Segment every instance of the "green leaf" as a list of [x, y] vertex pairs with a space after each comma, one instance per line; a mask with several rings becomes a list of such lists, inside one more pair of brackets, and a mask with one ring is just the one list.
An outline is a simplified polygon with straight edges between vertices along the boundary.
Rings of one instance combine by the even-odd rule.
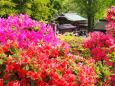
[[16, 27], [14, 26], [12, 26], [12, 30], [15, 31], [16, 29]]
[[0, 64], [3, 64], [3, 59], [0, 59]]
[[97, 71], [95, 72], [100, 73], [100, 69], [97, 65], [96, 70]]
[[50, 80], [50, 76], [47, 75], [44, 80], [45, 83], [46, 81], [46, 83]]
[[29, 65], [26, 65], [25, 68], [27, 70], [29, 70]]
[[60, 76], [62, 76], [62, 72], [58, 70], [55, 72]]
[[10, 47], [12, 48], [9, 48], [9, 51], [14, 53], [15, 51], [16, 53], [16, 49], [14, 47]]
[[75, 70], [73, 70], [73, 74], [77, 75], [77, 71]]

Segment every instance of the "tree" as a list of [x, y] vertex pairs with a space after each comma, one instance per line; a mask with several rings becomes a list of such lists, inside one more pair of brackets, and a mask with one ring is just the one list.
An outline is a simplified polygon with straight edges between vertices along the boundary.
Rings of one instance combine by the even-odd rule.
[[111, 7], [113, 4], [115, 7], [115, 0], [111, 0], [111, 5], [110, 3]]
[[33, 0], [32, 2], [32, 6], [31, 11], [32, 9], [32, 15], [30, 16], [34, 19], [41, 20], [48, 20], [48, 18], [50, 15], [50, 11], [48, 7], [49, 1], [50, 0]]
[[88, 30], [91, 31], [93, 30], [95, 20], [96, 16], [96, 14], [98, 14], [104, 11], [110, 4], [111, 0], [75, 0], [75, 1], [79, 7], [77, 8], [81, 14], [83, 14], [87, 17], [88, 21]]
[[77, 3], [76, 5], [75, 0], [64, 0], [62, 4], [62, 11], [66, 13], [67, 12], [77, 12], [77, 8], [76, 10], [77, 6]]
[[32, 6], [31, 11], [32, 9], [32, 16], [31, 14], [32, 18], [39, 20], [50, 20], [61, 12], [62, 6], [62, 4], [63, 0], [33, 0], [32, 2]]
[[50, 0], [49, 9], [50, 7], [51, 17], [50, 18], [56, 17], [57, 16], [61, 14], [63, 10], [62, 11], [63, 5], [64, 0]]
[[6, 17], [12, 14], [21, 14], [19, 13], [27, 14], [33, 18], [33, 19], [40, 20], [44, 20], [42, 21], [46, 20], [50, 20], [54, 17], [62, 12], [62, 4], [63, 0], [0, 0], [0, 5], [1, 3], [0, 8], [0, 16], [2, 17]]
[[11, 14], [17, 11], [14, 9], [15, 5], [11, 0], [0, 0], [0, 17], [6, 17]]
[[10, 0], [16, 5], [14, 9], [16, 10], [16, 13], [20, 14], [21, 13], [25, 13], [29, 15], [31, 15], [32, 11], [31, 12], [32, 0]]

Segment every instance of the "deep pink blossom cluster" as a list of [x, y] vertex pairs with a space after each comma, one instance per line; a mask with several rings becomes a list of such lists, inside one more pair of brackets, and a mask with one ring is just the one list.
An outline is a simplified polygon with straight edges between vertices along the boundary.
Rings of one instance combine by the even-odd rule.
[[109, 34], [105, 34], [101, 32], [93, 32], [95, 33], [90, 33], [90, 37], [88, 39], [84, 44], [85, 49], [86, 48], [89, 48], [93, 58], [97, 61], [102, 61], [100, 60], [108, 61], [109, 60], [107, 56], [108, 53], [113, 51], [115, 49], [111, 48], [111, 47], [115, 45], [115, 41]]
[[53, 30], [51, 26], [44, 23], [33, 20], [32, 19], [27, 16], [29, 15], [22, 15], [22, 14], [18, 16], [14, 15], [16, 16], [10, 16], [6, 19], [4, 18], [0, 18], [0, 44], [6, 44], [10, 39], [10, 41], [14, 41], [18, 43], [16, 44], [18, 44], [20, 48], [27, 48], [29, 46], [35, 45], [39, 42], [45, 42], [49, 44], [49, 43], [54, 46], [59, 44], [60, 42], [55, 36]]
[[115, 6], [114, 6], [109, 9], [108, 10], [107, 14], [107, 18], [106, 18], [108, 22], [106, 28], [107, 26], [106, 30], [108, 31], [108, 33], [112, 35], [113, 34], [115, 34]]

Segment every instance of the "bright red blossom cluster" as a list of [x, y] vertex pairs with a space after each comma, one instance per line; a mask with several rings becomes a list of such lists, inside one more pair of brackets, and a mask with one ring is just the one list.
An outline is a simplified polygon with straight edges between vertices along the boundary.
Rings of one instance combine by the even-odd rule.
[[109, 9], [108, 10], [107, 15], [107, 19], [106, 17], [108, 24], [107, 22], [106, 28], [107, 32], [111, 35], [115, 36], [115, 6], [114, 6]]
[[[92, 62], [82, 58], [83, 57], [77, 57], [73, 55], [69, 54], [68, 50], [66, 49], [66, 45], [62, 44], [61, 46], [54, 47], [50, 45], [44, 43], [41, 45], [39, 44], [36, 46], [31, 47], [23, 51], [16, 46], [15, 47], [10, 44], [11, 47], [10, 46], [7, 50], [6, 49], [7, 53], [1, 52], [0, 55], [4, 55], [4, 57], [2, 57], [3, 61], [4, 62], [0, 65], [4, 67], [3, 68], [0, 72], [2, 76], [2, 78], [0, 82], [1, 86], [3, 86], [3, 81], [6, 81], [6, 85], [9, 86], [31, 86], [31, 84], [34, 84], [36, 86], [49, 86], [53, 85], [58, 86], [90, 86], [95, 84], [96, 78], [96, 74], [93, 66], [94, 64], [94, 62]], [[79, 65], [80, 62], [76, 63], [76, 58], [82, 61], [86, 64]], [[11, 49], [12, 47], [12, 51], [13, 49], [16, 50], [12, 52], [14, 53], [11, 53]], [[18, 51], [18, 57], [16, 57], [17, 52], [16, 51]], [[3, 47], [2, 50], [4, 49]]]
[[94, 60], [95, 59], [97, 61], [105, 61], [106, 64], [109, 60], [109, 57], [108, 59], [107, 54], [113, 52], [115, 50], [114, 43], [115, 45], [115, 41], [110, 35], [99, 32], [93, 32], [95, 33], [90, 33], [90, 38], [84, 43], [84, 47], [89, 49]]

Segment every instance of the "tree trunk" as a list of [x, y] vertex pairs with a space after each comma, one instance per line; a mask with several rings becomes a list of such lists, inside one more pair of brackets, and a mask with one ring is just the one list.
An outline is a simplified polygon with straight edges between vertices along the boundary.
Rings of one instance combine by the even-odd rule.
[[88, 20], [88, 32], [93, 31], [94, 23], [94, 15], [92, 5], [93, 4], [93, 0], [88, 0], [87, 4], [88, 6], [86, 11]]
[[88, 32], [91, 31], [91, 16], [88, 16]]
[[94, 16], [88, 15], [88, 29], [89, 33], [91, 31], [93, 31], [94, 25]]

